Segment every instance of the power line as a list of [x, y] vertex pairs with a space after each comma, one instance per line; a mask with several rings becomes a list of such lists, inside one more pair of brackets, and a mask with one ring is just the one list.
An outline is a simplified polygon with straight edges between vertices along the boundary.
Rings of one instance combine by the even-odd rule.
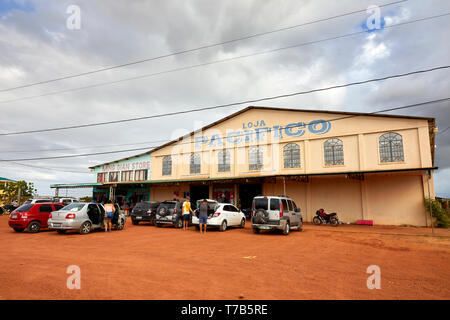
[[[216, 60], [204, 63], [178, 68], [133, 77], [112, 81], [104, 82], [96, 84], [73, 88], [50, 92], [36, 95], [13, 99], [0, 101], [0, 104], [12, 103], [27, 100], [44, 97], [77, 91], [89, 89], [135, 80], [181, 71], [214, 64], [233, 61], [236, 60], [280, 51], [319, 43], [327, 41], [340, 39], [357, 35], [368, 33], [366, 30], [318, 40], [311, 41], [289, 46], [243, 55], [225, 59]], [[395, 27], [442, 17], [450, 15], [449, 13], [418, 19], [384, 27], [384, 29]]]
[[17, 162], [13, 161], [9, 161], [9, 163], [13, 163], [18, 165], [27, 167], [34, 168], [42, 169], [52, 171], [56, 171], [69, 173], [86, 174], [91, 172], [72, 171], [68, 170], [61, 170], [63, 169], [45, 167], [33, 165], [24, 164]]
[[364, 84], [396, 78], [436, 71], [450, 68], [450, 65], [447, 65], [426, 69], [376, 78], [327, 87], [314, 89], [286, 94], [262, 98], [212, 106], [168, 113], [156, 115], [110, 121], [62, 127], [45, 129], [34, 130], [15, 132], [1, 133], [0, 136], [8, 136], [24, 134], [57, 131], [72, 129], [91, 127], [135, 121], [184, 114], [196, 112], [216, 109], [239, 105], [271, 100], [318, 92], [329, 90]]
[[450, 126], [448, 127], [442, 131], [437, 133], [436, 135], [440, 135], [446, 132], [450, 129]]
[[[41, 81], [0, 90], [0, 92], [5, 92], [14, 90], [58, 81], [92, 74], [129, 66], [179, 55], [193, 52], [228, 44], [266, 35], [297, 28], [342, 17], [352, 15], [357, 13], [366, 12], [367, 8], [358, 10], [342, 14], [320, 19], [304, 23], [282, 28], [250, 35], [217, 43], [214, 43], [194, 48], [177, 51], [163, 55], [144, 59], [113, 66], [98, 69], [81, 73], [59, 77], [57, 78]], [[409, 0], [402, 0], [378, 6], [379, 8], [399, 4]]]
[[119, 146], [129, 146], [146, 144], [153, 143], [161, 143], [170, 141], [170, 139], [166, 139], [164, 140], [157, 140], [149, 141], [134, 143], [114, 144], [110, 145], [85, 146], [69, 148], [45, 149], [40, 149], [18, 150], [0, 150], [0, 153], [18, 153], [43, 152], [66, 151], [73, 150], [88, 149], [101, 148], [105, 148]]
[[[92, 153], [69, 155], [49, 157], [30, 158], [18, 159], [0, 159], [0, 162], [29, 161], [38, 160], [46, 160], [67, 158], [80, 157], [99, 155], [117, 153], [135, 151], [141, 150], [145, 150], [152, 151], [148, 149], [157, 148], [154, 146], [143, 148], [130, 149], [113, 151], [106, 152]], [[389, 112], [391, 111], [410, 108], [447, 101], [450, 101], [450, 97], [434, 100], [403, 106], [391, 108], [380, 110], [374, 112], [363, 114], [349, 115], [336, 118], [328, 120], [329, 122], [341, 120], [356, 117], [385, 112]], [[289, 126], [289, 128], [301, 127], [310, 124], [308, 123], [303, 123], [298, 125], [293, 126]], [[177, 143], [177, 145], [190, 144], [196, 143], [192, 141], [186, 142]], [[247, 135], [245, 134], [238, 135], [233, 135], [233, 137], [237, 137]], [[281, 127], [280, 125], [279, 130], [287, 128], [285, 127]]]

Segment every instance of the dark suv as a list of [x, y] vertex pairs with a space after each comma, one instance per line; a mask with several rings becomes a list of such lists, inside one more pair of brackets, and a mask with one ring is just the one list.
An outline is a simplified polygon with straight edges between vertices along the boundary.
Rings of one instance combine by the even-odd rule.
[[137, 225], [142, 221], [150, 222], [151, 225], [155, 225], [156, 217], [156, 211], [158, 207], [160, 204], [160, 202], [156, 202], [144, 201], [136, 204], [131, 213], [132, 224]]
[[168, 225], [173, 225], [179, 228], [183, 228], [182, 206], [183, 202], [177, 201], [162, 201], [158, 207], [156, 213], [156, 227], [160, 227], [165, 224]]

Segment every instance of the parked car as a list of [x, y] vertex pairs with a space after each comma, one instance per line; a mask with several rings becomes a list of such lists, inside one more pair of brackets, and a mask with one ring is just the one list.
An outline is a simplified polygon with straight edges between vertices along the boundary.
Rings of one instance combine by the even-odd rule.
[[[48, 221], [49, 228], [57, 230], [60, 233], [64, 233], [68, 230], [79, 230], [80, 234], [87, 234], [96, 229], [104, 228], [104, 223], [105, 209], [102, 204], [77, 202], [79, 203], [73, 203], [66, 206], [60, 210], [52, 213]], [[112, 227], [117, 230], [121, 230], [124, 228], [126, 221], [126, 216], [116, 209], [116, 211], [112, 220]]]
[[160, 227], [164, 225], [173, 225], [178, 228], [183, 228], [182, 206], [183, 202], [177, 201], [162, 201], [159, 205], [156, 211], [155, 222], [157, 227]]
[[81, 202], [78, 199], [74, 198], [54, 198], [53, 200], [54, 202], [65, 203], [67, 204]]
[[54, 202], [52, 198], [32, 198], [34, 199], [29, 199], [24, 202], [23, 204], [27, 204], [44, 203], [49, 203]]
[[[206, 199], [208, 206], [208, 213], [207, 226], [219, 228], [220, 231], [225, 231], [228, 227], [233, 226], [237, 226], [241, 228], [245, 227], [246, 218], [244, 213], [234, 206], [234, 205], [226, 203], [218, 203], [217, 201]], [[199, 229], [198, 209], [196, 209], [195, 214], [192, 218], [192, 224], [197, 226]], [[198, 207], [203, 200], [200, 200], [196, 202]]]
[[48, 228], [48, 220], [51, 212], [59, 210], [63, 208], [65, 204], [59, 203], [45, 202], [47, 203], [43, 203], [25, 204], [21, 206], [12, 212], [11, 212], [8, 223], [16, 232], [23, 232], [26, 228], [29, 233], [35, 233], [39, 232], [43, 228]]
[[295, 228], [296, 230], [301, 231], [303, 226], [303, 220], [300, 212], [300, 208], [298, 208], [293, 200], [285, 196], [258, 196], [253, 199], [251, 225], [254, 233], [258, 233], [262, 230], [270, 230], [277, 229], [282, 230], [283, 234], [288, 235], [290, 232], [291, 228]]
[[130, 215], [132, 220], [132, 225], [137, 225], [142, 221], [150, 222], [151, 225], [155, 225], [156, 221], [156, 212], [160, 204], [160, 202], [156, 202], [144, 201], [136, 204], [136, 205], [132, 210]]

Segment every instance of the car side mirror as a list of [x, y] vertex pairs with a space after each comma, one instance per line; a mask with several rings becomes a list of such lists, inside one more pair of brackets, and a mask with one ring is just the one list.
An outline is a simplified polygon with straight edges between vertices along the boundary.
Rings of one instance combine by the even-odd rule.
[[296, 208], [295, 211], [295, 212], [300, 213], [301, 211], [301, 209], [300, 208]]

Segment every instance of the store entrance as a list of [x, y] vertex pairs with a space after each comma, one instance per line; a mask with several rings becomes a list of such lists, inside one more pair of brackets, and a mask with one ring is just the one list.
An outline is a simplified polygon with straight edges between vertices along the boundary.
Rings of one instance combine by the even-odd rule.
[[239, 207], [243, 212], [247, 214], [251, 211], [252, 203], [254, 197], [260, 195], [262, 195], [262, 184], [240, 184], [239, 187]]
[[190, 199], [191, 205], [193, 210], [197, 208], [196, 205], [197, 200], [204, 199], [208, 199], [209, 197], [209, 185], [198, 185], [200, 186], [191, 185], [190, 188]]

